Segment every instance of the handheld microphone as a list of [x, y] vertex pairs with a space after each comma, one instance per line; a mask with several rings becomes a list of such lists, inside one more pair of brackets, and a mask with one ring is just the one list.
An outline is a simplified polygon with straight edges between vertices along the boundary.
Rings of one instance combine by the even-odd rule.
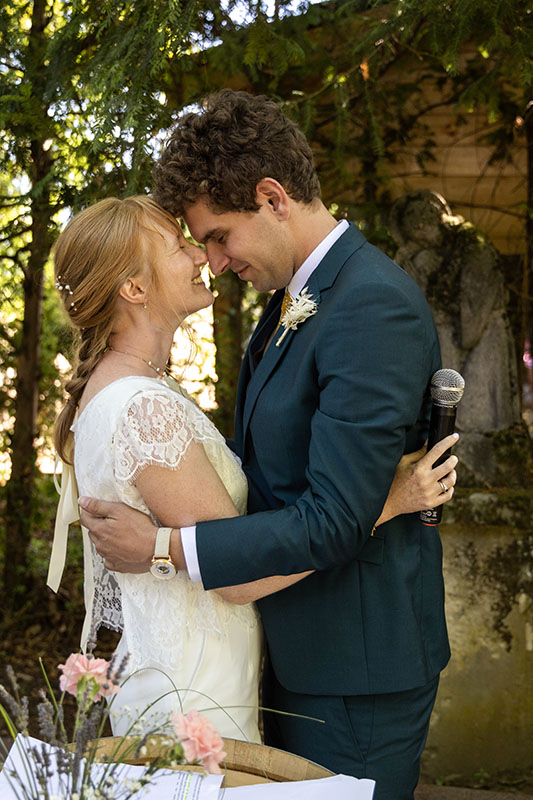
[[[432, 376], [430, 390], [433, 401], [428, 436], [428, 451], [438, 442], [454, 432], [457, 406], [463, 395], [465, 384], [463, 377], [457, 372], [451, 369], [441, 369]], [[436, 526], [441, 520], [442, 514], [442, 505], [436, 508], [420, 511], [419, 515], [424, 525]], [[450, 455], [452, 449], [448, 449], [445, 453], [436, 460], [433, 467], [443, 463]]]

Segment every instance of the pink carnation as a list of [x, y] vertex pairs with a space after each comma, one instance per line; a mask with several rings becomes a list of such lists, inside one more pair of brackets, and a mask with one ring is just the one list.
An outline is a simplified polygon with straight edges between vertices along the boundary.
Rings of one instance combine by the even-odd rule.
[[79, 681], [83, 678], [92, 679], [99, 688], [93, 699], [95, 703], [103, 697], [112, 695], [118, 692], [120, 687], [112, 682], [113, 674], [108, 675], [110, 663], [104, 659], [91, 657], [78, 653], [69, 655], [65, 663], [57, 666], [63, 672], [59, 682], [61, 690], [76, 696]]
[[221, 774], [219, 763], [225, 759], [226, 754], [223, 750], [223, 740], [207, 718], [201, 715], [194, 709], [186, 715], [180, 713], [172, 712], [171, 717], [176, 735], [180, 741], [183, 748], [185, 757], [189, 763], [200, 762], [211, 774]]

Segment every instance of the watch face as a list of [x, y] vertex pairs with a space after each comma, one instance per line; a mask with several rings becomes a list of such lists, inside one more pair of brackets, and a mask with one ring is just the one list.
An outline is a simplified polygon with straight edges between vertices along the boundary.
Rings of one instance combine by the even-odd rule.
[[150, 567], [150, 571], [153, 576], [164, 580], [172, 579], [176, 574], [176, 569], [170, 560], [164, 559], [155, 559]]

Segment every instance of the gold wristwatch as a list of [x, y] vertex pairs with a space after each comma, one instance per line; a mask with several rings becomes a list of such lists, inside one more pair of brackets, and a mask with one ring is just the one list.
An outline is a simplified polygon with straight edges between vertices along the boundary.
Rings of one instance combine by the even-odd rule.
[[158, 528], [156, 536], [154, 552], [150, 568], [151, 574], [155, 577], [162, 580], [168, 580], [176, 576], [176, 569], [169, 554], [170, 544], [170, 539], [172, 528]]

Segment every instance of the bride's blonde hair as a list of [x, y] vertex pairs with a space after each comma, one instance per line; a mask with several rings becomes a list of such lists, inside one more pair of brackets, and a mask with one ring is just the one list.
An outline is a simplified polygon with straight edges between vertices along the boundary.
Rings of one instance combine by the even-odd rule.
[[54, 262], [56, 285], [76, 335], [73, 375], [64, 388], [70, 397], [57, 419], [54, 430], [55, 449], [66, 463], [72, 463], [71, 427], [81, 395], [90, 376], [106, 350], [115, 320], [115, 312], [120, 288], [127, 279], [141, 275], [148, 280], [148, 291], [159, 286], [158, 257], [161, 252], [161, 238], [158, 227], [174, 232], [181, 231], [177, 220], [147, 196], [133, 196], [125, 199], [107, 198], [80, 212], [67, 225], [58, 238], [54, 248]]

